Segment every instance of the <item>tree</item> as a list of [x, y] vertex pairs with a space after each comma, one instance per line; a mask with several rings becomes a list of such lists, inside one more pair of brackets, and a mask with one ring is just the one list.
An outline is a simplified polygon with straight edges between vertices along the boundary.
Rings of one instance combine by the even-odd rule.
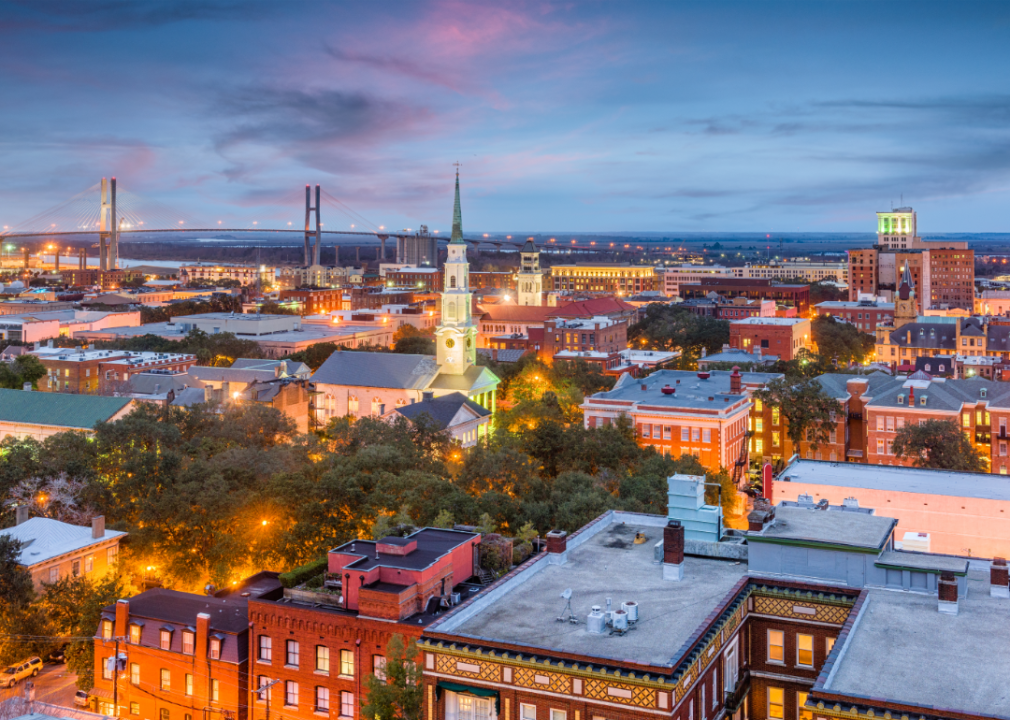
[[801, 440], [807, 437], [814, 449], [828, 440], [830, 426], [834, 421], [835, 415], [842, 412], [842, 406], [838, 401], [825, 393], [816, 379], [806, 378], [798, 381], [787, 378], [773, 380], [764, 388], [753, 393], [755, 398], [768, 405], [780, 408], [780, 412], [786, 423], [785, 430], [794, 447], [798, 448]]
[[329, 342], [313, 344], [304, 350], [288, 356], [285, 359], [306, 364], [313, 371], [317, 370], [333, 353], [342, 349], [336, 343]]
[[0, 536], [0, 607], [13, 608], [28, 605], [34, 598], [34, 588], [32, 579], [28, 570], [20, 564], [20, 558], [22, 543], [8, 535], [4, 534]]
[[817, 345], [819, 354], [824, 358], [843, 367], [847, 367], [853, 362], [862, 363], [867, 354], [872, 352], [874, 347], [874, 337], [858, 329], [854, 324], [837, 322], [834, 317], [829, 315], [816, 317], [812, 323], [812, 330], [813, 340]]
[[362, 708], [362, 715], [369, 720], [420, 720], [422, 713], [423, 690], [421, 668], [417, 661], [419, 655], [415, 641], [411, 640], [405, 644], [404, 637], [395, 633], [388, 643], [383, 679], [371, 674], [366, 676], [366, 701]]
[[37, 381], [47, 374], [46, 368], [36, 355], [25, 354], [19, 356], [11, 363], [0, 362], [0, 387], [8, 389], [22, 389], [25, 383], [32, 383], [33, 387], [37, 388]]
[[822, 302], [833, 301], [846, 300], [847, 296], [845, 291], [839, 289], [836, 285], [821, 281], [810, 283], [810, 305], [816, 305]]
[[680, 350], [682, 354], [680, 360], [680, 367], [684, 369], [695, 368], [703, 347], [710, 353], [720, 352], [724, 344], [729, 344], [729, 321], [698, 316], [686, 309], [672, 305], [654, 303], [647, 306], [644, 317], [628, 329], [629, 346], [638, 349]]
[[967, 472], [987, 472], [988, 468], [984, 457], [975, 450], [966, 434], [959, 428], [957, 422], [952, 420], [929, 419], [916, 425], [909, 424], [898, 430], [892, 445], [895, 456], [902, 459], [911, 458], [916, 467], [952, 470]]
[[421, 354], [432, 355], [436, 353], [433, 331], [420, 329], [411, 324], [407, 323], [397, 329], [393, 337], [393, 352], [407, 354]]

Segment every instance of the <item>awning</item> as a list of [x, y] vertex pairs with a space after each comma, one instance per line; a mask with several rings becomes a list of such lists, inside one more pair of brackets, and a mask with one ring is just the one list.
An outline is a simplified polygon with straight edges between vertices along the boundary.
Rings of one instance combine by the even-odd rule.
[[468, 694], [480, 697], [493, 698], [495, 699], [496, 714], [500, 714], [500, 695], [498, 691], [493, 689], [471, 686], [447, 681], [439, 680], [437, 684], [436, 691], [437, 697], [444, 690], [461, 694]]
[[112, 691], [94, 687], [89, 691], [89, 695], [103, 699], [111, 702], [113, 699], [113, 695]]

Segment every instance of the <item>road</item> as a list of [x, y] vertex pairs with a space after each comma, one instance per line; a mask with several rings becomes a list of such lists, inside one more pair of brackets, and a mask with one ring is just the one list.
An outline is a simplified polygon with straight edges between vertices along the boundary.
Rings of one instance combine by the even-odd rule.
[[[46, 664], [38, 676], [31, 680], [35, 683], [35, 700], [65, 707], [74, 707], [74, 697], [77, 689], [76, 684], [76, 675], [68, 671], [64, 664]], [[23, 696], [26, 680], [22, 680], [12, 689], [0, 688], [0, 701], [16, 696]]]

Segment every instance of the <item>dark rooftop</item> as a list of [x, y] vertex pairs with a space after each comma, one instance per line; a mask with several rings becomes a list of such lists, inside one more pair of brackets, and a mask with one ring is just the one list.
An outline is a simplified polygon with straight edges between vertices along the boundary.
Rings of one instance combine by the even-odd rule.
[[[353, 562], [352, 567], [356, 570], [368, 570], [380, 566], [401, 569], [420, 570], [431, 566], [441, 557], [457, 547], [478, 537], [478, 533], [432, 528], [425, 528], [415, 532], [403, 541], [417, 541], [417, 548], [406, 555], [393, 555], [375, 551], [377, 542], [372, 540], [356, 540], [347, 543], [329, 552], [361, 556], [359, 560]], [[385, 538], [378, 543], [386, 543], [393, 538]]]
[[[197, 614], [206, 613], [210, 615], [210, 628], [216, 631], [239, 634], [248, 628], [247, 598], [234, 595], [221, 598], [158, 588], [146, 591], [129, 599], [129, 610], [131, 618], [141, 618], [155, 621], [186, 625], [195, 623]], [[102, 610], [115, 615], [115, 605], [110, 605]]]

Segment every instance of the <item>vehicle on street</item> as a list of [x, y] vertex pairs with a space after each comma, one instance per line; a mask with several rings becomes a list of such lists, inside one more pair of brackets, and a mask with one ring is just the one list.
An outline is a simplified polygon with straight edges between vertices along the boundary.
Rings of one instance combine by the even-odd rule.
[[89, 697], [87, 691], [79, 690], [75, 692], [74, 700], [74, 704], [81, 707], [88, 707], [89, 703]]
[[48, 661], [52, 663], [57, 664], [65, 663], [66, 659], [65, 654], [66, 644], [51, 653], [48, 657]]
[[12, 665], [4, 669], [0, 676], [0, 687], [12, 688], [18, 682], [26, 678], [37, 676], [43, 666], [41, 658], [37, 657], [33, 657], [18, 664]]

